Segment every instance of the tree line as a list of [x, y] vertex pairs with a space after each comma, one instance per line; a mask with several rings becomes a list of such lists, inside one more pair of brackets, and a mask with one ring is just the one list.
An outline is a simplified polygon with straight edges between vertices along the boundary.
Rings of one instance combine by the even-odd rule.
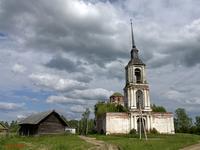
[[0, 121], [3, 125], [9, 129], [9, 132], [13, 132], [14, 133], [18, 132], [19, 126], [17, 121], [13, 120], [9, 123], [5, 121]]
[[[196, 116], [194, 122], [193, 121], [186, 112], [187, 111], [183, 108], [177, 108], [175, 111], [174, 116], [174, 120], [175, 132], [178, 133], [184, 133], [199, 134], [200, 136], [200, 116]], [[86, 135], [92, 133], [96, 133], [95, 128], [96, 124], [95, 123], [95, 119], [91, 119], [90, 116], [91, 112], [90, 112], [89, 108], [86, 108], [85, 112], [82, 113], [82, 116], [80, 120], [68, 120], [63, 117], [65, 116], [62, 116], [66, 121], [69, 126], [76, 129], [77, 134], [82, 134]], [[108, 103], [98, 102], [94, 107], [94, 112], [96, 117], [98, 117], [106, 113], [107, 112], [128, 112], [127, 108], [123, 107], [124, 106]], [[19, 127], [18, 122], [13, 120], [10, 123], [2, 121], [0, 122], [4, 125], [9, 129], [9, 132], [13, 132], [17, 133], [19, 129]], [[162, 106], [158, 106], [154, 104], [151, 106], [153, 112], [167, 112], [165, 108]]]
[[200, 116], [196, 116], [195, 119], [194, 123], [192, 119], [193, 118], [190, 118], [188, 114], [186, 112], [184, 108], [179, 108], [175, 110], [175, 116], [174, 120], [175, 130], [176, 133], [184, 133], [199, 134], [200, 136]]

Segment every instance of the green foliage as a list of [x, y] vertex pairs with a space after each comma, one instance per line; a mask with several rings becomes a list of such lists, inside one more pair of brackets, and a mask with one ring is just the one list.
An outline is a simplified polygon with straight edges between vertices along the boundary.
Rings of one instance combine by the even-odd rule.
[[140, 140], [139, 137], [135, 137], [133, 134], [133, 137], [128, 136], [124, 135], [125, 136], [113, 135], [109, 135], [111, 136], [105, 135], [97, 135], [91, 136], [97, 138], [97, 140], [102, 140], [108, 143], [111, 143], [116, 145], [119, 146], [120, 149], [125, 150], [177, 150], [189, 145], [197, 143], [200, 139], [200, 136], [196, 135], [186, 134], [165, 135], [161, 134], [157, 135], [153, 134], [148, 136], [148, 141], [145, 140], [143, 136], [143, 140]]
[[151, 108], [153, 112], [167, 112], [165, 108], [162, 106], [157, 106], [154, 104], [150, 106], [152, 107]]
[[14, 121], [14, 119], [10, 124], [10, 126], [8, 122], [1, 121], [2, 124], [10, 130], [8, 131], [14, 133], [18, 132], [19, 128], [19, 126], [17, 122], [18, 121]]
[[[88, 149], [93, 146], [92, 145], [88, 143], [87, 143], [81, 139], [76, 135], [68, 135], [64, 134], [66, 135], [48, 135], [31, 137], [27, 137], [15, 136], [17, 135], [10, 137], [0, 137], [0, 150], [4, 150], [8, 149], [17, 150], [21, 149], [26, 150], [43, 150], [41, 149], [48, 150], [84, 150]], [[21, 148], [22, 145], [25, 148]], [[12, 147], [10, 148], [5, 148], [7, 147]]]
[[9, 132], [13, 132], [14, 133], [18, 132], [19, 128], [19, 126], [17, 122], [18, 121], [13, 121], [10, 123]]
[[128, 111], [127, 108], [126, 108], [121, 105], [117, 105], [112, 103], [108, 103], [98, 102], [95, 106], [95, 116], [100, 116], [106, 113], [107, 112], [126, 112]]
[[194, 124], [190, 129], [190, 133], [192, 134], [196, 134], [200, 135], [200, 116], [196, 116], [195, 119], [195, 123]]
[[9, 128], [9, 126], [8, 122], [0, 121], [5, 127]]
[[200, 116], [196, 116], [195, 119], [195, 124], [197, 128], [200, 128]]
[[191, 126], [192, 128], [192, 119], [188, 117], [188, 116], [184, 108], [179, 108], [175, 110], [175, 117], [174, 121], [175, 125], [175, 131], [181, 133], [189, 133], [190, 131]]
[[87, 135], [88, 134], [89, 122], [90, 111], [89, 108], [86, 108], [86, 110], [82, 115], [82, 119], [80, 120], [79, 127], [79, 133], [82, 134]]
[[154, 128], [150, 130], [150, 134], [159, 134], [159, 132]]
[[130, 134], [136, 134], [138, 132], [134, 129], [131, 129], [129, 133]]
[[68, 127], [75, 128], [77, 129], [78, 127], [78, 122], [80, 121], [76, 120], [70, 120], [66, 122], [68, 123], [67, 124], [70, 126]]

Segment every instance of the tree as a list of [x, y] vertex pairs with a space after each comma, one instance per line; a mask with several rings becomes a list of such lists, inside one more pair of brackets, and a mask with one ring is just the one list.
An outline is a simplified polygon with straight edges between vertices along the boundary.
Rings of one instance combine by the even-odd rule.
[[176, 132], [188, 133], [192, 125], [192, 119], [188, 117], [188, 116], [184, 108], [179, 108], [175, 110], [175, 121], [174, 119], [175, 123], [175, 128]]
[[200, 128], [200, 116], [196, 116], [195, 119], [195, 124], [197, 128]]
[[15, 132], [15, 133], [19, 130], [19, 126], [17, 122], [18, 121], [14, 121], [14, 119], [10, 124], [10, 128], [9, 126], [10, 132]]
[[9, 123], [5, 121], [4, 123], [4, 121], [0, 121], [5, 127], [9, 128]]
[[80, 130], [81, 128], [81, 133], [87, 135], [88, 131], [88, 123], [90, 112], [89, 108], [86, 108], [86, 111], [82, 114], [82, 118], [80, 122], [80, 127], [81, 125]]
[[102, 115], [106, 113], [107, 112], [126, 112], [128, 111], [126, 107], [125, 109], [125, 107], [121, 105], [117, 105], [112, 103], [108, 103], [98, 102], [95, 106], [94, 111], [95, 109], [95, 116], [97, 117]]
[[196, 134], [200, 134], [200, 116], [196, 116], [195, 119], [196, 133], [195, 131]]
[[162, 106], [157, 106], [154, 104], [150, 106], [152, 107], [151, 108], [153, 112], [167, 112], [165, 108]]

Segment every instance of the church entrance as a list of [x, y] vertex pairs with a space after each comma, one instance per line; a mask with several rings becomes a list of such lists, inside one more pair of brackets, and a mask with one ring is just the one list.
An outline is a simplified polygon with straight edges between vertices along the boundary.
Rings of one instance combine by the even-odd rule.
[[141, 133], [144, 133], [144, 129], [146, 129], [146, 123], [144, 118], [138, 118], [137, 121], [137, 129], [138, 135], [140, 133], [140, 129], [141, 129]]

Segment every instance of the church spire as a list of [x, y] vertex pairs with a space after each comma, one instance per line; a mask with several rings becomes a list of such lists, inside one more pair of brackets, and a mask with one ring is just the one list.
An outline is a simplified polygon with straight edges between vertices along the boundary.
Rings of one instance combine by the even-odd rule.
[[132, 19], [130, 19], [131, 25], [131, 30], [132, 42], [132, 48], [136, 48], [134, 38], [133, 30], [132, 23]]
[[139, 51], [136, 47], [135, 43], [134, 38], [133, 30], [132, 19], [130, 19], [131, 26], [131, 30], [132, 44], [131, 55], [131, 59], [130, 63], [134, 64], [138, 64], [145, 65], [142, 61], [143, 60], [140, 60], [138, 53]]

